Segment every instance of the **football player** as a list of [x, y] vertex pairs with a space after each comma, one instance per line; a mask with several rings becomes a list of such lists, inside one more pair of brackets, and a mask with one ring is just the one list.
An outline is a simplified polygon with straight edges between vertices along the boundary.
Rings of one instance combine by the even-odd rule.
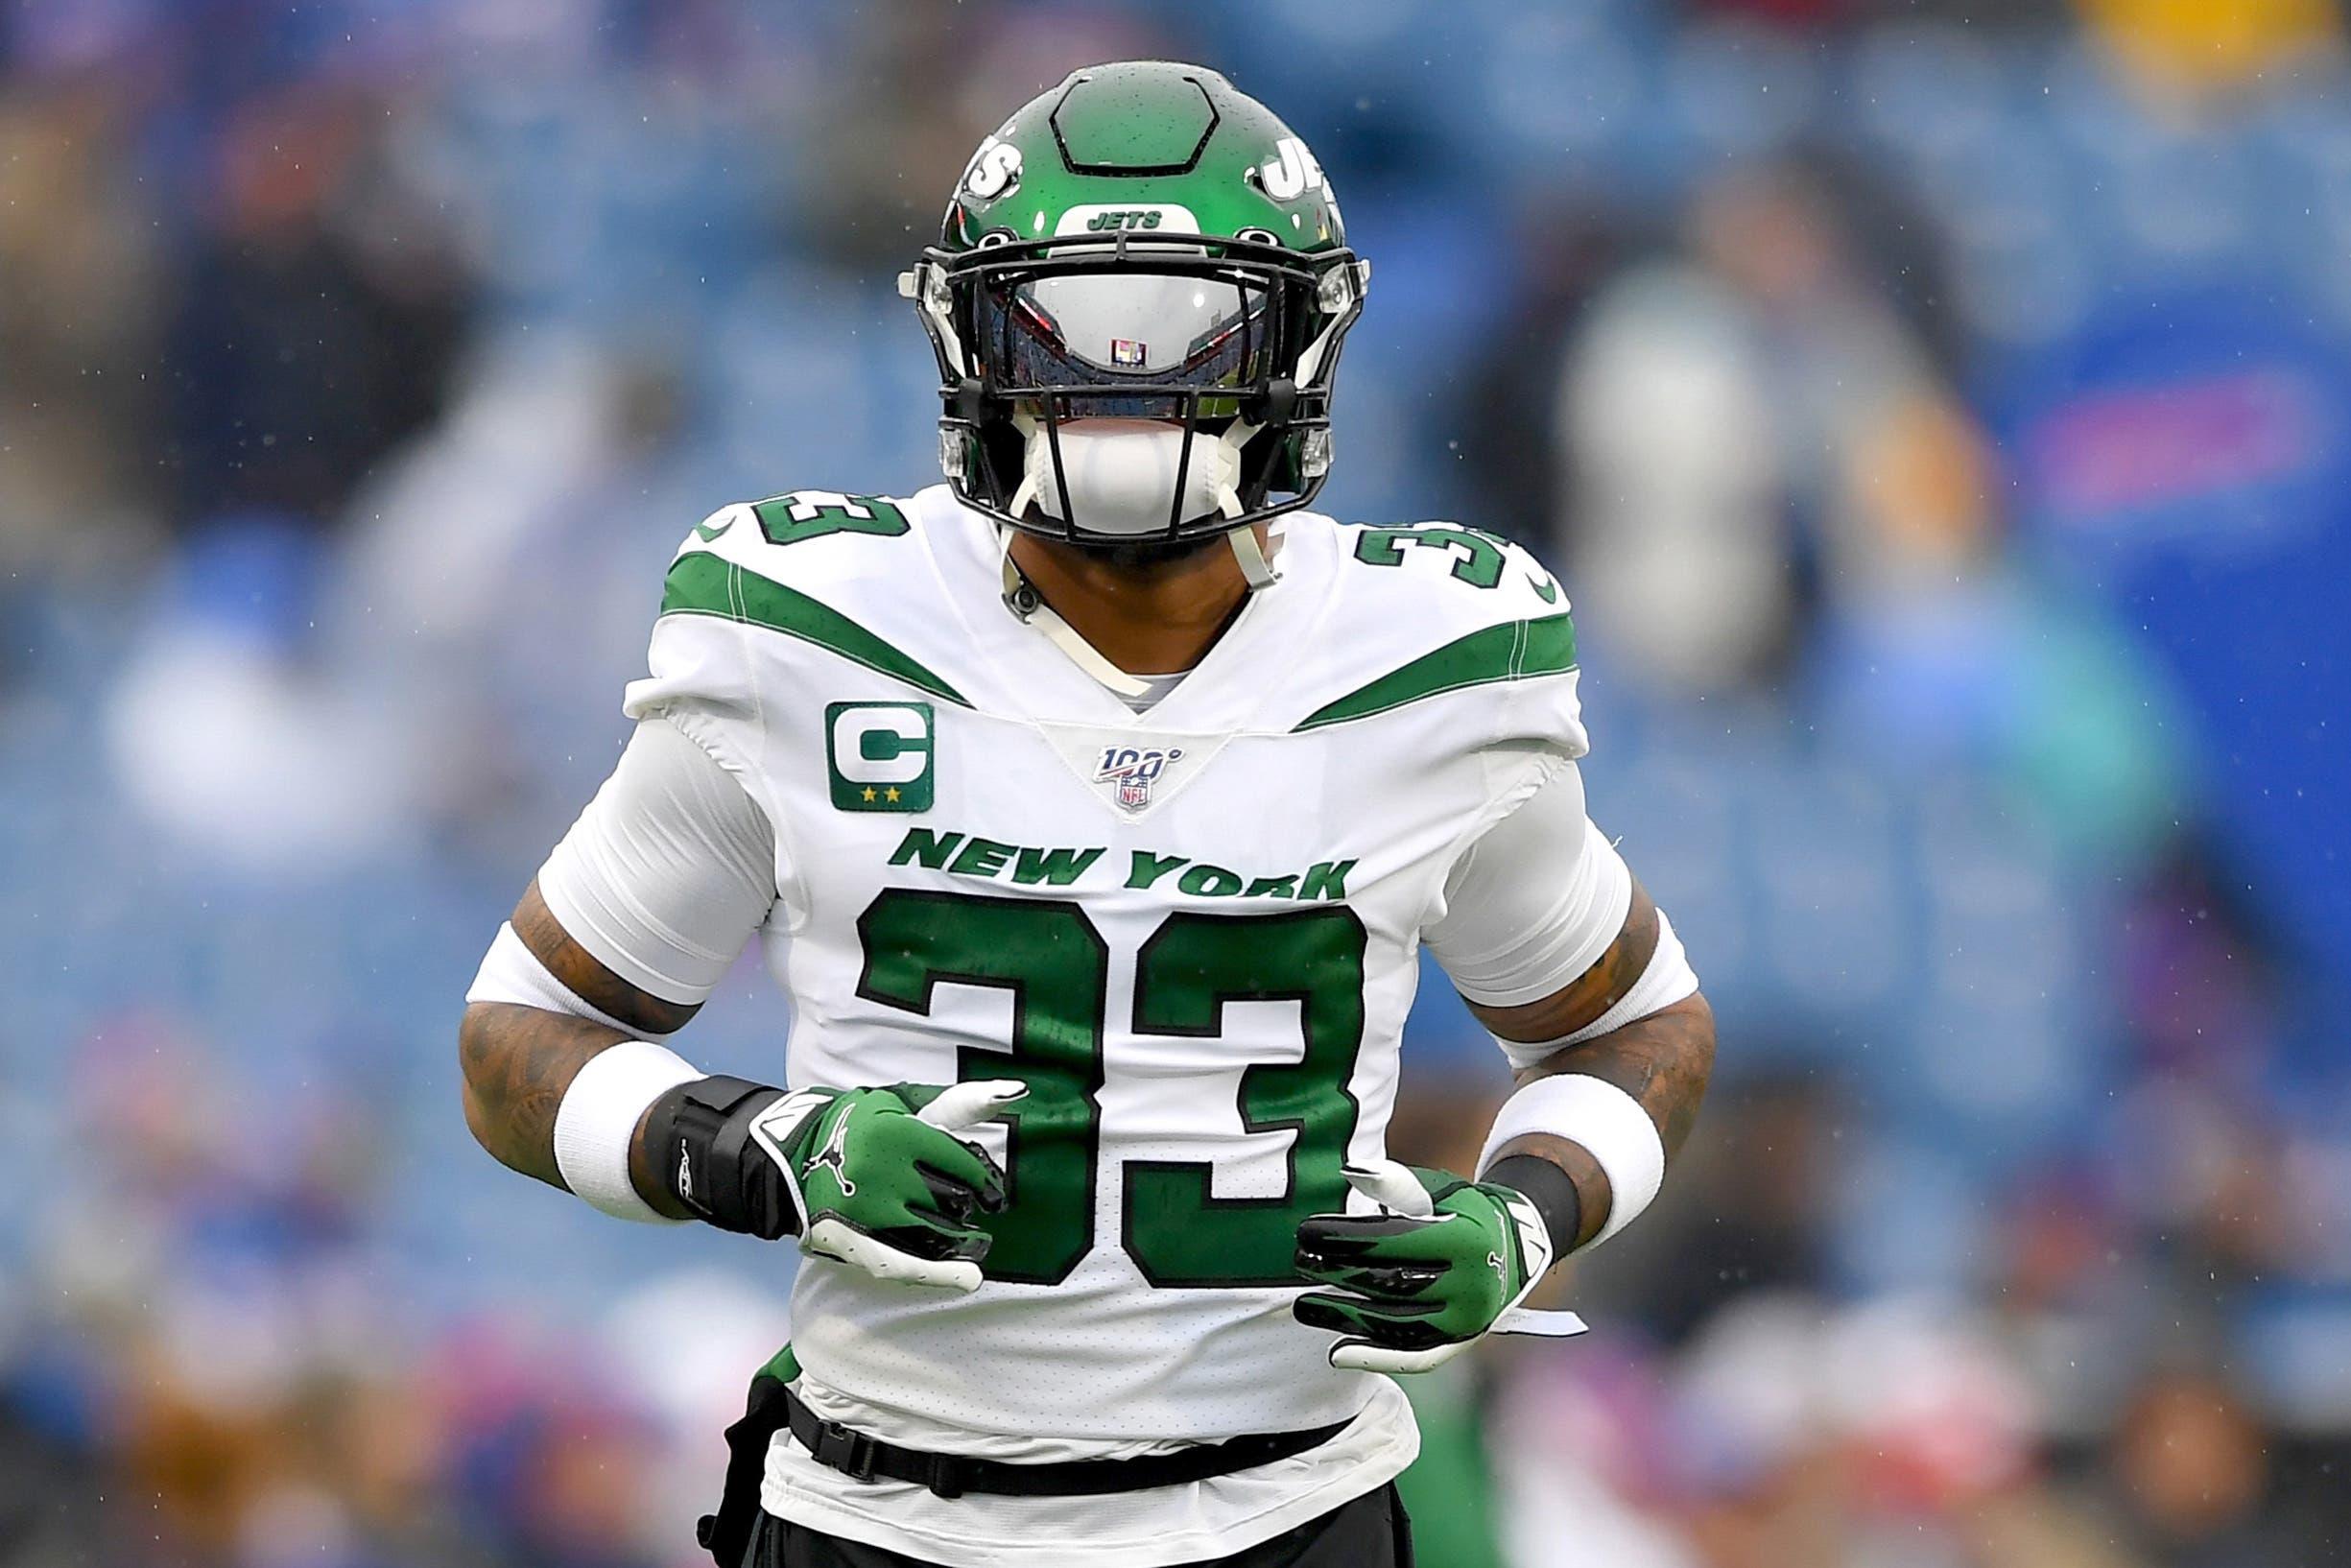
[[[469, 1126], [498, 1159], [624, 1219], [704, 1224], [798, 1247], [792, 1341], [756, 1377], [707, 1545], [721, 1565], [1408, 1563], [1408, 1528], [1390, 1484], [1417, 1448], [1396, 1375], [1432, 1368], [1491, 1332], [1569, 1326], [1523, 1305], [1556, 1261], [1623, 1230], [1651, 1200], [1696, 1112], [1713, 1057], [1713, 1024], [1678, 940], [1584, 809], [1575, 640], [1561, 585], [1517, 544], [1454, 523], [1354, 526], [1307, 511], [1330, 465], [1333, 377], [1369, 278], [1314, 154], [1267, 108], [1203, 68], [1143, 60], [1078, 71], [986, 137], [957, 181], [938, 241], [902, 279], [941, 368], [940, 485], [900, 497], [807, 488], [719, 511], [691, 531], [671, 564], [626, 752], [501, 929], [470, 992], [461, 1038]], [[1404, 1168], [1384, 1152], [1403, 1027], [1427, 945], [1518, 1072], [1472, 1173]], [[667, 1045], [754, 936], [793, 1008], [770, 1082], [704, 1074]]]

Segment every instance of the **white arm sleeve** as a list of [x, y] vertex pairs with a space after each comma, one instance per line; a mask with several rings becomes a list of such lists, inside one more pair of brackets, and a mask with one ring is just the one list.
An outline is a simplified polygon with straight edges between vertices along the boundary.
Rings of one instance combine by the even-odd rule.
[[750, 937], [766, 920], [778, 894], [774, 837], [767, 818], [737, 778], [668, 719], [655, 717], [642, 720], [610, 776], [538, 872], [538, 887], [550, 911], [571, 938], [622, 979], [663, 1000], [694, 1005], [705, 1000]]
[[[1630, 907], [1632, 881], [1627, 863], [1587, 816], [1579, 771], [1571, 763], [1477, 840], [1456, 864], [1445, 884], [1443, 914], [1424, 932], [1424, 940], [1465, 998], [1485, 1007], [1516, 1007], [1541, 1000], [1567, 986], [1599, 960], [1621, 933]], [[1516, 1067], [1528, 1065], [1560, 1047], [1606, 1032], [1690, 996], [1698, 983], [1661, 911], [1658, 946], [1640, 981], [1600, 1020], [1565, 1039], [1538, 1042], [1499, 1041]]]
[[1474, 843], [1454, 866], [1445, 883], [1445, 912], [1423, 936], [1459, 990], [1471, 1001], [1493, 1007], [1520, 1006], [1549, 996], [1577, 977], [1604, 952], [1623, 927], [1630, 904], [1631, 875], [1620, 855], [1588, 819], [1579, 770], [1570, 763]]

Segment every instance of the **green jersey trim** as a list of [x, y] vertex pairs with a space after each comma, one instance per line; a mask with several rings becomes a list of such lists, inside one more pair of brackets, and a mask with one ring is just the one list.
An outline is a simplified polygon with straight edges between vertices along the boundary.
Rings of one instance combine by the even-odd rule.
[[707, 552], [695, 551], [679, 556], [666, 577], [660, 615], [704, 615], [759, 627], [806, 641], [950, 702], [968, 707], [972, 704], [937, 674], [856, 622], [814, 599]]
[[1492, 626], [1468, 634], [1395, 669], [1314, 712], [1294, 726], [1293, 734], [1377, 715], [1423, 699], [1464, 688], [1566, 672], [1576, 668], [1576, 641], [1571, 618], [1564, 614]]

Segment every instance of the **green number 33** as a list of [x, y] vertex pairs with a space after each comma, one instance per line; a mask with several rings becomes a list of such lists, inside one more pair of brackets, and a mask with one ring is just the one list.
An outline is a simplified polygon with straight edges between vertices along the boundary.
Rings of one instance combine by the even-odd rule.
[[[1351, 909], [1329, 907], [1258, 916], [1172, 914], [1136, 952], [1131, 1028], [1138, 1036], [1217, 1040], [1229, 1002], [1296, 1001], [1304, 1050], [1291, 1060], [1252, 1062], [1241, 1072], [1236, 1111], [1242, 1132], [1290, 1131], [1285, 1192], [1270, 1198], [1217, 1198], [1209, 1162], [1176, 1159], [1125, 1161], [1120, 1242], [1144, 1276], [1159, 1287], [1201, 1288], [1289, 1284], [1297, 1224], [1311, 1215], [1344, 1207], [1342, 1166], [1359, 1112], [1348, 1088], [1363, 1038], [1365, 928]], [[938, 986], [962, 985], [1011, 991], [1011, 1036], [1006, 1045], [961, 1049], [957, 1079], [1009, 1079], [1026, 1082], [1030, 1094], [1008, 1112], [1007, 1209], [982, 1221], [993, 1237], [984, 1272], [994, 1281], [1058, 1284], [1094, 1247], [1110, 951], [1077, 903], [897, 889], [883, 891], [858, 922], [865, 958], [858, 991], [866, 1000], [928, 1016]], [[1155, 1093], [1181, 1093], [1183, 1077], [1174, 1074]]]

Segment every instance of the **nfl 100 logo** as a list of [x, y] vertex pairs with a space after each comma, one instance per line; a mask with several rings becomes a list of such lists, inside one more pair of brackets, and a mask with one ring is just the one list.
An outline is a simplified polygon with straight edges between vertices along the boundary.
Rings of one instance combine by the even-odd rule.
[[1116, 804], [1128, 811], [1140, 810], [1149, 804], [1153, 784], [1170, 765], [1185, 755], [1180, 748], [1141, 748], [1116, 745], [1104, 748], [1094, 781], [1101, 783], [1116, 783]]

